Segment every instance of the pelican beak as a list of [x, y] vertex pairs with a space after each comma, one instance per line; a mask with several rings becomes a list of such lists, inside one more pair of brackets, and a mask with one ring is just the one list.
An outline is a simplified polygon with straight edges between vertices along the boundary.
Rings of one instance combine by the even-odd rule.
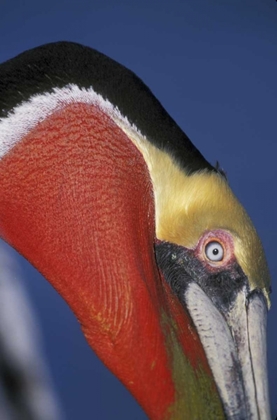
[[232, 308], [224, 313], [217, 309], [204, 291], [195, 283], [191, 283], [187, 288], [184, 295], [184, 301], [198, 332], [210, 366], [228, 419], [256, 419], [263, 420], [270, 419], [270, 412], [267, 371], [266, 336], [267, 306], [265, 297], [261, 291], [253, 291], [246, 296], [244, 291], [239, 292]]
[[172, 290], [178, 297], [184, 308], [189, 314], [198, 333], [217, 387], [227, 419], [246, 420], [251, 419], [270, 420], [270, 409], [268, 388], [266, 342], [266, 326], [268, 303], [265, 291], [260, 289], [250, 290], [248, 279], [236, 262], [220, 272], [214, 273], [209, 272], [201, 262], [193, 255], [193, 251], [176, 245], [164, 242], [159, 242], [156, 247], [157, 262], [165, 279], [170, 285]]

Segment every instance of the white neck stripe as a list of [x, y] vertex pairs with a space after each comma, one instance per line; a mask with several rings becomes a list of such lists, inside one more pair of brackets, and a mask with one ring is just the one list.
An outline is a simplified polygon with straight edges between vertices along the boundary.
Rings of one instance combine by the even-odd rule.
[[127, 117], [123, 116], [117, 107], [115, 107], [109, 101], [104, 99], [101, 95], [97, 94], [92, 88], [87, 89], [83, 88], [81, 89], [73, 83], [62, 88], [55, 88], [52, 93], [47, 92], [33, 96], [27, 101], [17, 106], [10, 112], [6, 118], [0, 119], [0, 159], [4, 156], [32, 129], [40, 122], [55, 112], [62, 109], [70, 104], [77, 103], [91, 104], [100, 108], [105, 113], [111, 117], [121, 128], [125, 127], [126, 131], [131, 131], [138, 137], [143, 137], [135, 125], [131, 124]]

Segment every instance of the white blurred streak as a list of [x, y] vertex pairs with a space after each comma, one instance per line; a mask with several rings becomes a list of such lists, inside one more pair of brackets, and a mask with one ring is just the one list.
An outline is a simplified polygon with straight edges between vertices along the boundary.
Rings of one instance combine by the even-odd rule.
[[7, 248], [0, 240], [0, 420], [62, 420], [63, 416], [56, 397], [54, 393], [48, 371], [42, 353], [41, 337], [36, 319], [22, 283], [18, 277], [16, 261], [8, 253]]

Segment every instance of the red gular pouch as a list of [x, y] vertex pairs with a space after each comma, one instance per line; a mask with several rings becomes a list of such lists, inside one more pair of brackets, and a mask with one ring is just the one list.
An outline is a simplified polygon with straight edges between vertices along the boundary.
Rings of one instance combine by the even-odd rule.
[[[200, 418], [197, 413], [206, 413], [203, 418], [221, 418], [222, 408], [202, 346], [192, 322], [184, 309], [160, 276], [154, 253], [155, 232], [153, 190], [147, 167], [141, 154], [122, 130], [103, 112], [93, 105], [75, 103], [57, 111], [29, 131], [0, 162], [0, 235], [35, 266], [65, 299], [75, 314], [90, 345], [105, 364], [128, 388], [151, 419]], [[217, 416], [210, 417], [210, 407]]]

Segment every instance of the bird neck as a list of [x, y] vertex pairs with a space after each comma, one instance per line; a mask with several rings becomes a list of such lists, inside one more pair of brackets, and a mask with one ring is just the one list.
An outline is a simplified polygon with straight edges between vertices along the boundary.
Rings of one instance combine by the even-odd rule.
[[180, 409], [191, 398], [189, 391], [183, 398], [184, 377], [191, 377], [192, 383], [199, 384], [199, 374], [203, 375], [203, 384], [210, 382], [209, 391], [214, 395], [214, 386], [202, 347], [189, 319], [158, 273], [153, 248], [155, 238], [154, 225], [154, 204], [150, 178], [146, 165], [140, 153], [118, 126], [97, 107], [78, 103], [69, 105], [48, 117], [25, 135], [0, 161], [0, 235], [24, 256], [47, 278], [67, 302], [78, 318], [88, 342], [97, 354], [133, 394], [151, 418], [161, 419]]

